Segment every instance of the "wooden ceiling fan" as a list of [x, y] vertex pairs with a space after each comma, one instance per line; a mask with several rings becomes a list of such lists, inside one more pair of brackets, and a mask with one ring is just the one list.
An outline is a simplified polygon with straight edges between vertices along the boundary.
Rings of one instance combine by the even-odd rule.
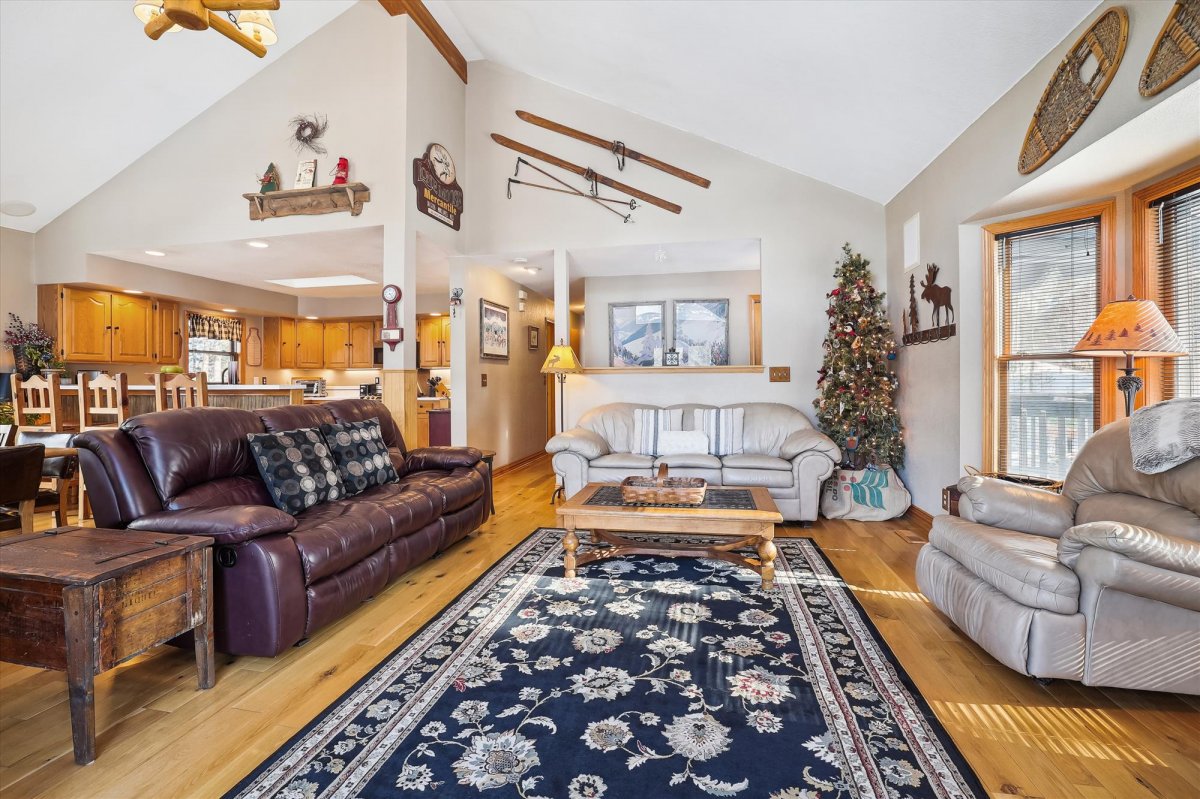
[[[272, 23], [265, 14], [258, 18], [245, 19], [246, 14], [240, 14], [237, 23], [222, 14], [232, 12], [262, 12], [280, 9], [280, 0], [140, 0], [135, 5], [135, 13], [145, 21], [145, 33], [153, 40], [158, 40], [162, 34], [176, 27], [198, 31], [211, 28], [261, 58], [266, 54], [266, 46], [276, 40]], [[143, 6], [148, 13], [142, 13]], [[264, 32], [269, 39], [264, 40]]]

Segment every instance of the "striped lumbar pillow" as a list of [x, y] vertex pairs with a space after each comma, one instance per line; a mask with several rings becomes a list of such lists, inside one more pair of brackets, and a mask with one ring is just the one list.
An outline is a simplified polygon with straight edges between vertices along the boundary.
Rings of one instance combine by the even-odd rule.
[[659, 439], [661, 431], [677, 431], [682, 429], [683, 409], [634, 409], [634, 419], [633, 438], [631, 450], [632, 454], [650, 455], [655, 456], [659, 455]]
[[703, 432], [707, 435], [709, 443], [709, 454], [720, 457], [727, 455], [743, 453], [743, 440], [744, 408], [723, 408], [721, 409], [698, 409], [694, 411], [695, 429]]

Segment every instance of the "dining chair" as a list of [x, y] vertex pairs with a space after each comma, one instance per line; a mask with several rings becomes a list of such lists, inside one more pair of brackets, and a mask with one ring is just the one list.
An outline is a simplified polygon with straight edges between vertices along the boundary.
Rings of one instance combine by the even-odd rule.
[[193, 377], [185, 373], [168, 374], [154, 373], [153, 380], [155, 391], [155, 411], [209, 406], [207, 379], [207, 373], [199, 372]]
[[[69, 500], [74, 479], [78, 469], [78, 459], [75, 454], [56, 457], [44, 458], [40, 471], [40, 480], [48, 482], [48, 487], [39, 488], [36, 494], [34, 512], [53, 511], [56, 519], [56, 526], [65, 526], [69, 520]], [[16, 446], [40, 445], [44, 448], [68, 448], [72, 446], [75, 433], [38, 430], [20, 427], [16, 437]]]
[[[37, 374], [26, 379], [15, 373], [11, 377], [11, 381], [15, 422], [21, 429], [60, 432], [78, 430], [78, 423], [67, 420], [64, 412], [61, 375], [53, 374], [48, 378]], [[25, 424], [30, 416], [38, 418], [36, 422]]]
[[44, 458], [45, 446], [40, 443], [22, 446], [0, 447], [0, 471], [5, 477], [0, 483], [0, 532], [20, 528], [23, 534], [31, 534], [34, 529], [34, 516]]
[[17, 427], [15, 424], [4, 424], [0, 426], [0, 447], [11, 446]]
[[[120, 427], [128, 417], [129, 405], [128, 376], [124, 373], [110, 374], [79, 372], [76, 379], [80, 431]], [[90, 504], [81, 469], [78, 474], [78, 512], [80, 521], [91, 517]]]

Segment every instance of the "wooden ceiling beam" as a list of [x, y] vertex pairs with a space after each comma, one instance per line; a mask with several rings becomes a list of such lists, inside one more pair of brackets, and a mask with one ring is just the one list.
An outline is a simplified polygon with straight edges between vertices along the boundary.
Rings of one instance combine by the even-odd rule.
[[443, 29], [420, 0], [378, 0], [384, 8], [391, 16], [408, 15], [434, 46], [464, 83], [468, 83], [467, 61]]

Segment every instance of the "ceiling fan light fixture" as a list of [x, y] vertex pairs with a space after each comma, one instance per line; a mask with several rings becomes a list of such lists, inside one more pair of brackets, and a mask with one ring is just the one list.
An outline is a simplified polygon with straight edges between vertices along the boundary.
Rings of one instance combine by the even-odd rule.
[[[133, 7], [133, 12], [140, 22], [144, 25], [163, 12], [164, 0], [135, 0]], [[166, 32], [171, 33], [180, 31], [182, 28], [178, 25], [174, 25]]]
[[274, 45], [278, 40], [273, 21], [268, 10], [243, 10], [238, 13], [236, 23], [239, 29], [264, 46]]

